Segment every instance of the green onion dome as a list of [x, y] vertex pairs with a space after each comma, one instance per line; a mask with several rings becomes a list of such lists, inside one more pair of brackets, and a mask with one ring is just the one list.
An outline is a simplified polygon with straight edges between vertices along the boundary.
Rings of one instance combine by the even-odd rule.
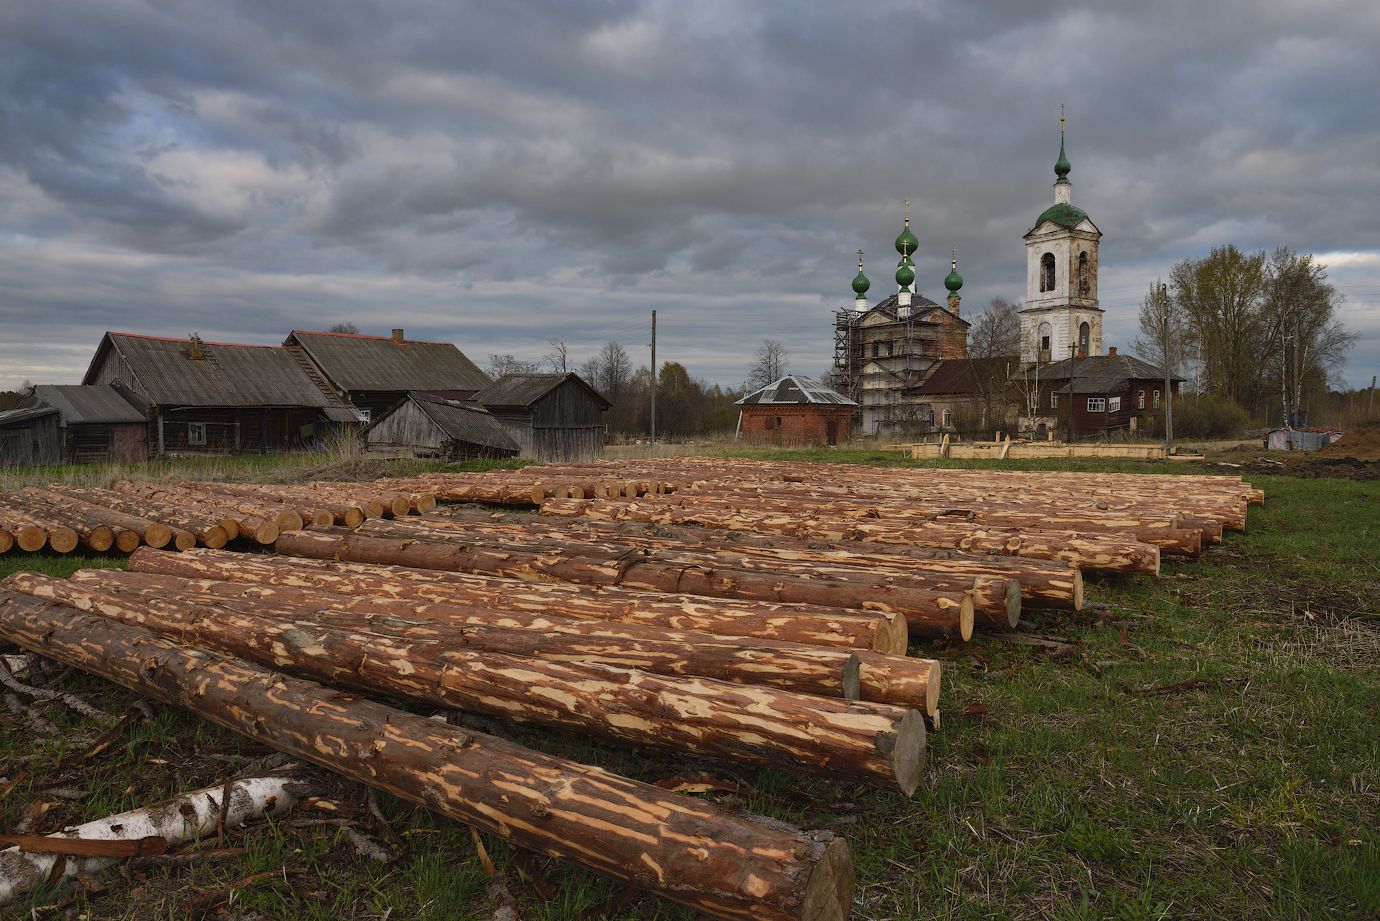
[[963, 280], [956, 267], [956, 254], [951, 261], [951, 272], [945, 277], [944, 284], [949, 293], [957, 294], [963, 285]]
[[913, 264], [908, 256], [903, 256], [895, 275], [896, 282], [902, 290], [909, 290], [915, 279], [915, 273], [913, 268]]
[[895, 247], [896, 251], [904, 256], [916, 252], [918, 245], [918, 239], [911, 230], [909, 226], [909, 220], [907, 217], [902, 233], [895, 239]]
[[863, 272], [862, 254], [859, 250], [858, 268], [858, 272], [852, 282], [852, 289], [859, 298], [863, 297], [870, 288], [870, 281]]
[[1061, 143], [1059, 156], [1054, 169], [1059, 182], [1068, 182], [1067, 177], [1071, 170], [1071, 165], [1065, 153], [1063, 135], [1061, 127]]

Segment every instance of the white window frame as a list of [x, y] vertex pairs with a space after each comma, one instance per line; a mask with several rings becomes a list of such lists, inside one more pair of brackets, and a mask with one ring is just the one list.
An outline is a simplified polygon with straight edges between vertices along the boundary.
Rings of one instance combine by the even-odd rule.
[[1120, 412], [1121, 408], [1121, 397], [1117, 396], [1108, 398], [1108, 406], [1107, 410], [1109, 413], [1114, 412]]
[[207, 443], [207, 423], [203, 422], [188, 422], [188, 446], [205, 446]]
[[1145, 407], [1145, 392], [1143, 389], [1138, 391], [1137, 404], [1137, 408], [1143, 410]]
[[1097, 398], [1087, 398], [1087, 411], [1091, 413], [1101, 413], [1106, 411], [1106, 398], [1097, 397]]
[[946, 429], [952, 427], [952, 411], [944, 408], [942, 416], [942, 427]]
[[1153, 408], [1157, 409], [1160, 407], [1161, 395], [1161, 391], [1157, 389], [1153, 391]]
[[372, 410], [368, 407], [361, 407], [357, 409], [363, 418], [364, 423], [368, 423], [372, 421]]
[[1050, 408], [1055, 410], [1058, 406], [1058, 393], [1053, 391], [1050, 394]]

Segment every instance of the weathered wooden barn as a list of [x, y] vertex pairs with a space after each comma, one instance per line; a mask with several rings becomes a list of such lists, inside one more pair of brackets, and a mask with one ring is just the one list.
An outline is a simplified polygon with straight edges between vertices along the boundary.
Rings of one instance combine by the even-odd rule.
[[368, 422], [398, 403], [408, 392], [422, 392], [449, 399], [466, 400], [491, 383], [491, 379], [452, 343], [407, 340], [403, 329], [393, 329], [391, 337], [293, 330], [284, 342], [285, 347], [304, 358], [337, 395], [359, 409]]
[[604, 413], [612, 404], [575, 373], [550, 373], [546, 374], [505, 374], [473, 397], [501, 422], [520, 447], [522, 456], [545, 462], [577, 462], [602, 456], [605, 439]]
[[285, 347], [206, 342], [199, 338], [179, 339], [109, 332], [101, 340], [83, 381], [85, 385], [119, 384], [149, 405], [151, 456], [184, 453], [270, 453], [307, 449], [320, 445], [342, 428], [354, 430], [362, 420], [359, 413], [312, 373], [301, 356]]
[[819, 444], [835, 445], [848, 442], [852, 427], [853, 412], [858, 407], [854, 401], [808, 377], [797, 375], [789, 375], [736, 401], [740, 407], [739, 438], [751, 443], [800, 446]]
[[423, 457], [437, 457], [452, 460], [517, 456], [521, 450], [518, 443], [489, 411], [477, 402], [450, 400], [423, 393], [412, 392], [378, 416], [361, 431], [369, 450]]
[[0, 466], [82, 463], [147, 460], [147, 409], [136, 396], [115, 386], [37, 385], [16, 409], [0, 413]]

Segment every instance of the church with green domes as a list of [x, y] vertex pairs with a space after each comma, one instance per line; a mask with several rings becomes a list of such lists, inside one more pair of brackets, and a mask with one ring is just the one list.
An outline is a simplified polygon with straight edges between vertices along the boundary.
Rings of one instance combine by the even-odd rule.
[[943, 305], [921, 294], [912, 257], [922, 245], [911, 227], [908, 199], [903, 214], [903, 227], [893, 244], [899, 258], [894, 276], [896, 291], [874, 303], [869, 300], [871, 282], [863, 270], [863, 252], [858, 253], [858, 271], [853, 280], [854, 305], [836, 313], [834, 363], [830, 384], [858, 404], [856, 429], [863, 434], [887, 437], [915, 434], [931, 425], [930, 409], [909, 392], [927, 378], [942, 361], [966, 358], [968, 322], [961, 317], [961, 289], [963, 281], [957, 269], [956, 252], [951, 249], [951, 271], [943, 281], [947, 294]]

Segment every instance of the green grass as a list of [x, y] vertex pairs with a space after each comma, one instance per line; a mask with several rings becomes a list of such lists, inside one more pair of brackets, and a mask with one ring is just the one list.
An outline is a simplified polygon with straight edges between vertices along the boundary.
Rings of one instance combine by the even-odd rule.
[[[914, 649], [946, 660], [942, 730], [930, 735], [926, 781], [912, 799], [778, 771], [707, 767], [747, 779], [753, 790], [724, 804], [808, 826], [834, 828], [852, 841], [859, 880], [857, 919], [1375, 918], [1380, 911], [1380, 482], [1250, 476], [1267, 493], [1267, 505], [1251, 509], [1248, 535], [1232, 535], [1197, 563], [1167, 563], [1162, 578], [1089, 578], [1090, 610], [1080, 615], [1028, 612], [1027, 627], [1073, 646], [1066, 655], [986, 638], [962, 648]], [[382, 806], [410, 847], [387, 866], [357, 856], [336, 827], [286, 820], [233, 835], [252, 849], [248, 857], [153, 872], [142, 882], [105, 874], [106, 894], [77, 896], [72, 908], [92, 918], [181, 918], [188, 898], [256, 871], [284, 867], [302, 872], [292, 884], [262, 884], [237, 897], [236, 908], [280, 919], [392, 918], [483, 919], [491, 914], [486, 883], [467, 830], [408, 803], [383, 797]], [[266, 754], [251, 743], [167, 707], [154, 721], [133, 726], [124, 745], [57, 778], [37, 775], [70, 745], [0, 728], [0, 777], [27, 766], [33, 775], [0, 803], [0, 827], [10, 828], [31, 801], [55, 785], [73, 785], [86, 794], [59, 807], [59, 821], [87, 820], [252, 768]], [[618, 893], [619, 886], [564, 864], [541, 861], [542, 874], [558, 893], [552, 901], [539, 900], [501, 840], [487, 834], [484, 841], [523, 906], [523, 919], [567, 921]], [[519, 741], [648, 780], [683, 772], [690, 759], [621, 750], [568, 736], [518, 729]], [[132, 695], [71, 673], [61, 683], [117, 714], [132, 704]], [[891, 452], [821, 451], [769, 456], [916, 466]], [[657, 900], [642, 900], [611, 918], [689, 921], [691, 913]], [[1078, 469], [1199, 473], [1198, 467], [1089, 461]], [[94, 724], [49, 706], [43, 713], [70, 734], [96, 735]], [[49, 572], [119, 561], [39, 558]], [[358, 789], [341, 783], [335, 792], [347, 814], [357, 810]], [[1068, 461], [1018, 465], [1072, 469]], [[987, 713], [963, 716], [978, 701]]]

